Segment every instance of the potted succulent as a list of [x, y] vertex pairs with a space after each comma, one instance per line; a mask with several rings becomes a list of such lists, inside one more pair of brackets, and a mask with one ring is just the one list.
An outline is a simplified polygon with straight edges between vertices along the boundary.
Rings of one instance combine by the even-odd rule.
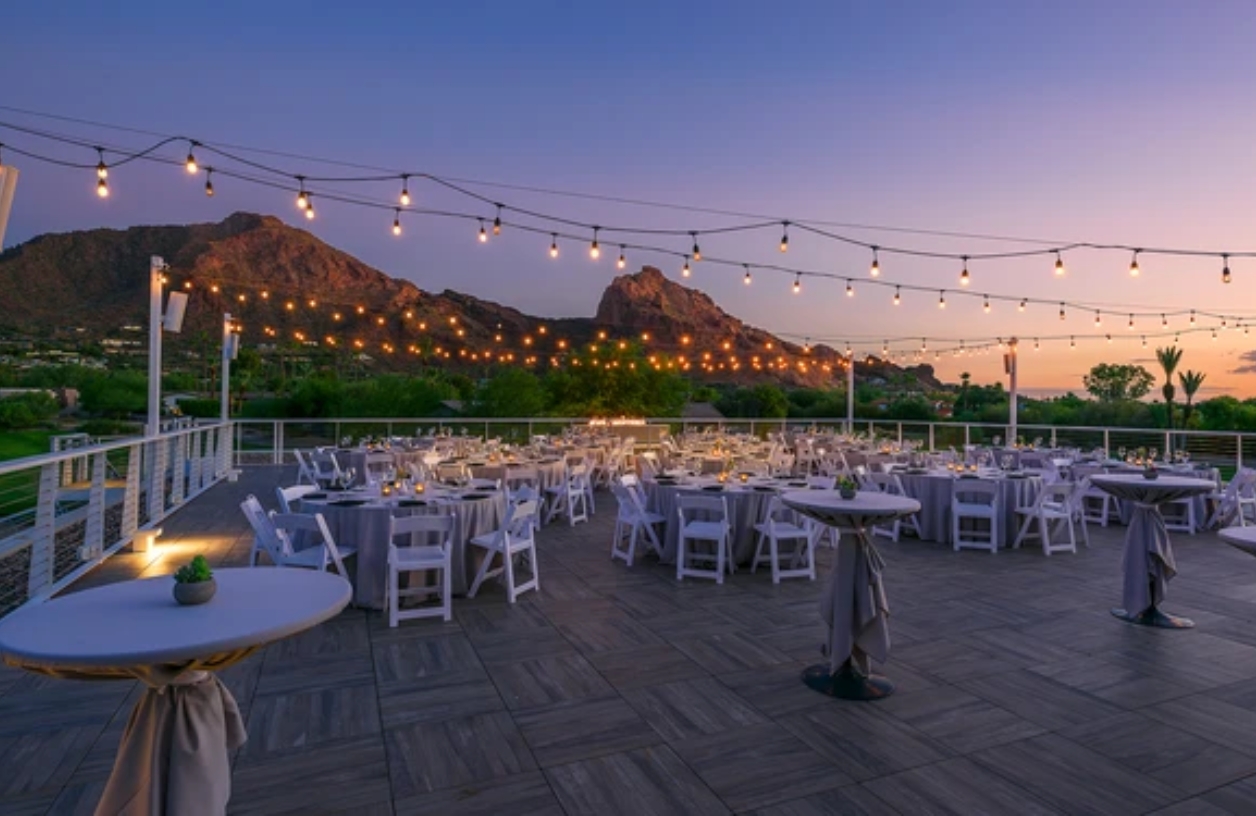
[[1155, 464], [1155, 458], [1156, 452], [1152, 448], [1148, 453], [1144, 461], [1144, 466], [1142, 474], [1145, 479], [1150, 480], [1154, 480], [1158, 478], [1159, 474]]
[[847, 475], [839, 478], [836, 485], [842, 499], [847, 500], [855, 499], [858, 487], [855, 481]]
[[197, 555], [187, 564], [179, 568], [174, 575], [175, 584], [173, 592], [175, 600], [182, 605], [197, 605], [205, 603], [211, 599], [216, 591], [216, 583], [207, 561], [203, 555]]

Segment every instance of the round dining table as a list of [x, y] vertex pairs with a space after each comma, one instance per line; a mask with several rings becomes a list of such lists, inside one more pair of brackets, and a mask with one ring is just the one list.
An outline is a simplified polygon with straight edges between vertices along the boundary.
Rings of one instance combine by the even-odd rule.
[[803, 681], [808, 687], [830, 696], [861, 701], [881, 699], [893, 693], [894, 685], [888, 678], [872, 674], [870, 661], [887, 662], [890, 644], [888, 620], [889, 608], [882, 581], [884, 561], [873, 542], [869, 531], [877, 524], [919, 512], [920, 502], [906, 497], [873, 491], [859, 491], [851, 498], [844, 498], [839, 491], [807, 490], [783, 493], [781, 499], [787, 507], [841, 532], [830, 580], [821, 598], [821, 615], [830, 631], [826, 647], [829, 663], [810, 666], [803, 671]]
[[1256, 527], [1239, 526], [1220, 529], [1217, 534], [1224, 542], [1252, 556], [1256, 556]]
[[1160, 475], [1156, 478], [1146, 478], [1143, 474], [1092, 475], [1090, 484], [1133, 505], [1123, 551], [1123, 607], [1111, 609], [1113, 615], [1130, 623], [1173, 629], [1194, 628], [1194, 621], [1164, 613], [1158, 607], [1164, 598], [1168, 583], [1177, 573], [1170, 538], [1158, 506], [1167, 502], [1190, 498], [1215, 489], [1215, 482], [1207, 479]]
[[322, 514], [337, 545], [352, 545], [357, 551], [354, 579], [354, 601], [356, 605], [376, 609], [384, 609], [387, 580], [388, 537], [391, 517], [419, 514], [450, 515], [455, 519], [452, 536], [451, 571], [452, 592], [457, 595], [466, 595], [470, 582], [467, 576], [474, 576], [483, 554], [467, 544], [472, 537], [492, 532], [499, 528], [506, 513], [507, 499], [504, 491], [478, 490], [474, 488], [454, 489], [432, 486], [422, 495], [373, 497], [362, 491], [306, 495], [300, 502], [300, 512]]
[[647, 509], [662, 516], [664, 520], [663, 551], [659, 562], [665, 564], [675, 563], [679, 547], [680, 518], [677, 511], [677, 497], [682, 494], [721, 497], [726, 500], [732, 533], [731, 552], [735, 564], [747, 564], [753, 559], [757, 542], [755, 525], [764, 519], [770, 499], [785, 490], [806, 488], [806, 481], [790, 480], [784, 482], [768, 478], [753, 478], [743, 484], [737, 479], [722, 484], [715, 476], [686, 476], [680, 477], [662, 477], [658, 480], [643, 482], [647, 500]]
[[1032, 506], [1043, 487], [1042, 476], [1027, 473], [1005, 472], [988, 469], [975, 473], [959, 475], [944, 469], [895, 469], [903, 488], [905, 495], [920, 502], [921, 510], [917, 516], [921, 540], [939, 542], [949, 546], [952, 542], [952, 500], [956, 484], [971, 478], [993, 482], [998, 488], [997, 502], [999, 507], [1000, 543], [1003, 548], [1011, 547], [1019, 530], [1020, 519], [1015, 510]]
[[173, 579], [169, 576], [115, 583], [24, 606], [0, 621], [0, 653], [5, 663], [31, 672], [60, 678], [141, 680], [147, 687], [130, 716], [96, 814], [220, 816], [226, 811], [231, 785], [230, 753], [246, 741], [246, 732], [235, 699], [213, 673], [236, 663], [263, 646], [315, 626], [337, 615], [350, 601], [351, 587], [341, 576], [319, 571], [264, 567], [215, 570], [217, 592], [207, 604], [180, 607], [172, 596]]

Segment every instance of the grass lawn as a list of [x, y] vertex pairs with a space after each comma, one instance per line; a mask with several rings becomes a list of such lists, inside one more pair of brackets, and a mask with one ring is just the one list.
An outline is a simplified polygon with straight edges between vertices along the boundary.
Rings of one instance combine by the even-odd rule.
[[50, 452], [50, 439], [54, 432], [47, 429], [0, 432], [0, 462]]

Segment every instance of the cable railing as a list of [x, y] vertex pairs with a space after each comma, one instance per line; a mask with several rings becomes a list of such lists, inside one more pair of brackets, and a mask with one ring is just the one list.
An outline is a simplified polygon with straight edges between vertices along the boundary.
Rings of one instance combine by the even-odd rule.
[[154, 438], [135, 438], [90, 445], [76, 445], [60, 451], [0, 463], [0, 616], [28, 601], [46, 597], [63, 588], [128, 544], [147, 547], [160, 521], [232, 472], [232, 424], [216, 423], [170, 431]]

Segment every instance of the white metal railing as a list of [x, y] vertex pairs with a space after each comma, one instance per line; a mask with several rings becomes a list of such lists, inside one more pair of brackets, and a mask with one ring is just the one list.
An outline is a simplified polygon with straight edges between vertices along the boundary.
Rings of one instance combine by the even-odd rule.
[[[588, 418], [525, 417], [517, 418], [354, 418], [247, 420], [234, 420], [236, 461], [238, 465], [291, 463], [293, 449], [337, 445], [347, 437], [355, 440], [363, 436], [408, 436], [425, 433], [430, 429], [474, 436], [499, 437], [508, 442], [524, 442], [536, 433], [557, 433], [570, 426], [588, 424]], [[639, 442], [655, 436], [660, 427], [676, 433], [708, 428], [762, 435], [783, 430], [828, 429], [868, 434], [898, 442], [913, 441], [931, 450], [990, 443], [997, 437], [1008, 444], [1008, 425], [1000, 423], [968, 423], [857, 419], [851, 425], [843, 418], [797, 419], [696, 419], [657, 417], [644, 420], [647, 429], [636, 433]], [[1205, 460], [1229, 472], [1256, 458], [1256, 434], [1233, 431], [1171, 431], [1160, 429], [1019, 424], [1018, 435], [1027, 443], [1041, 437], [1043, 444], [1052, 447], [1105, 448], [1114, 454], [1121, 448], [1156, 447], [1159, 451], [1184, 450], [1196, 459]], [[634, 425], [617, 428], [622, 435], [634, 434]]]
[[44, 598], [65, 586], [155, 526], [169, 514], [226, 476], [232, 468], [232, 424], [216, 423], [170, 431], [154, 438], [136, 438], [86, 446], [0, 463], [0, 615], [28, 601]]

